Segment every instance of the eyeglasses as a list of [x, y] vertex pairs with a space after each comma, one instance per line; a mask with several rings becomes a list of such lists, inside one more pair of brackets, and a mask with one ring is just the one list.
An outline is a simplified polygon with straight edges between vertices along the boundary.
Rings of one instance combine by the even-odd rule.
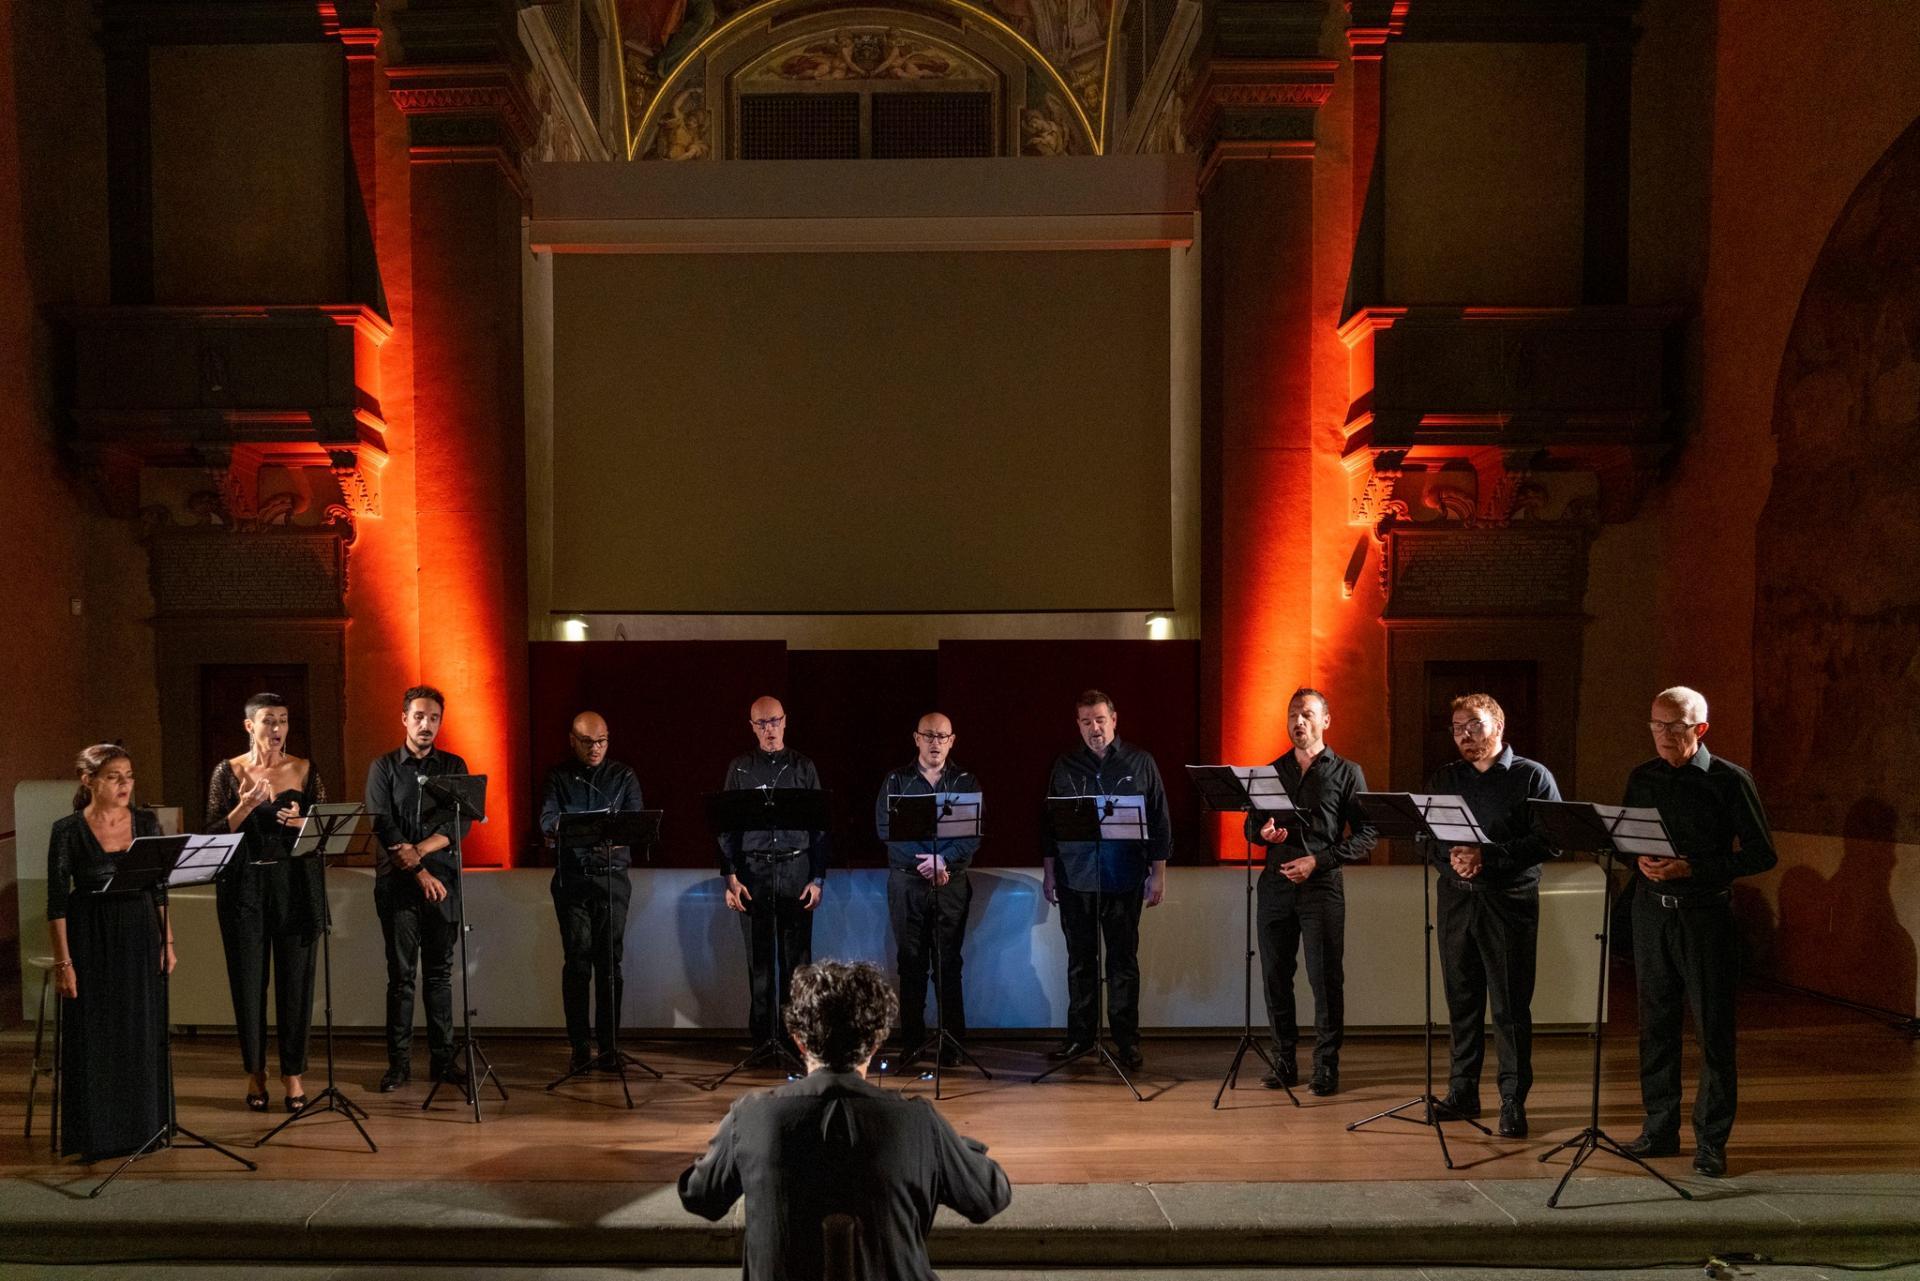
[[784, 715], [778, 717], [750, 720], [751, 725], [758, 730], [770, 730], [778, 728], [783, 725], [786, 719]]
[[956, 736], [951, 733], [944, 733], [915, 731], [916, 737], [932, 745], [939, 745], [952, 740]]
[[1478, 739], [1490, 737], [1494, 732], [1493, 727], [1486, 723], [1478, 721], [1469, 721], [1465, 722], [1453, 722], [1450, 726], [1451, 735], [1456, 738], [1465, 737]]
[[1680, 735], [1687, 729], [1694, 727], [1701, 723], [1682, 720], [1673, 721], [1661, 720], [1650, 720], [1648, 724], [1651, 731], [1656, 734]]
[[572, 736], [575, 742], [588, 747], [598, 747], [605, 746], [610, 742], [609, 737], [605, 736], [590, 738], [576, 734]]

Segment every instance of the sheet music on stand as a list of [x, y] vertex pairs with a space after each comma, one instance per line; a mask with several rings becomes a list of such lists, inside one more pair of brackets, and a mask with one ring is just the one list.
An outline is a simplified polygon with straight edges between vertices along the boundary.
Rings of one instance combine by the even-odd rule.
[[1262, 812], [1287, 812], [1296, 808], [1277, 768], [1271, 765], [1246, 767], [1236, 766], [1229, 767], [1242, 784], [1250, 798], [1256, 802], [1256, 809]]
[[1608, 853], [1623, 859], [1642, 857], [1685, 859], [1686, 855], [1676, 849], [1659, 810], [1649, 807], [1628, 807], [1585, 802], [1549, 801], [1534, 798], [1528, 802], [1550, 839], [1559, 849], [1574, 853]]
[[137, 892], [162, 884], [172, 888], [209, 883], [224, 870], [245, 838], [242, 833], [138, 837], [116, 860], [110, 876], [95, 892], [103, 894]]
[[1489, 838], [1476, 819], [1464, 797], [1450, 794], [1417, 794], [1409, 794], [1420, 809], [1436, 840], [1442, 844], [1479, 846], [1491, 843]]
[[308, 810], [289, 854], [290, 859], [321, 856], [337, 858], [377, 853], [379, 845], [372, 819], [361, 802], [317, 803]]
[[889, 839], [901, 841], [966, 839], [982, 835], [984, 793], [975, 791], [888, 795]]
[[1673, 843], [1658, 809], [1648, 807], [1610, 806], [1596, 803], [1591, 808], [1609, 823], [1613, 848], [1624, 856], [1686, 859]]
[[1099, 841], [1144, 841], [1148, 839], [1146, 796], [1092, 794], [1079, 796], [1053, 796], [1048, 798], [1049, 805], [1056, 807], [1062, 804], [1072, 806], [1076, 803], [1090, 803], [1099, 825]]

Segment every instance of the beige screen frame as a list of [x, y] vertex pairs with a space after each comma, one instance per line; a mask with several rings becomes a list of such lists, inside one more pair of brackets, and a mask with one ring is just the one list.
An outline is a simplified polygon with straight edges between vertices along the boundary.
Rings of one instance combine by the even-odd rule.
[[577, 613], [912, 613], [1162, 609], [1173, 603], [1174, 523], [1169, 395], [1171, 293], [1166, 249], [1060, 249], [1037, 251], [559, 254], [552, 258], [551, 609]]

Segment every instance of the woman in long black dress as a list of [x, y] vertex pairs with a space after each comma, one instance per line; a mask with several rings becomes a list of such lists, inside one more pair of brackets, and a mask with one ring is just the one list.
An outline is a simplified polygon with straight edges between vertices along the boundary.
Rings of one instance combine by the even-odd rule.
[[286, 754], [291, 719], [283, 698], [265, 691], [247, 700], [243, 722], [250, 741], [248, 752], [216, 764], [210, 779], [205, 830], [211, 833], [243, 832], [246, 839], [216, 887], [216, 900], [244, 1069], [249, 1075], [245, 1100], [249, 1110], [266, 1111], [266, 1010], [268, 981], [273, 982], [279, 1066], [287, 1112], [298, 1112], [307, 1102], [301, 1077], [307, 1066], [316, 954], [314, 945], [324, 916], [324, 873], [318, 859], [289, 857], [306, 812], [327, 798], [324, 785], [307, 760]]
[[59, 995], [70, 1003], [63, 1016], [62, 1081], [62, 1153], [79, 1153], [88, 1161], [135, 1153], [170, 1123], [164, 977], [174, 969], [175, 955], [164, 886], [136, 893], [97, 893], [112, 873], [115, 861], [138, 837], [160, 835], [158, 821], [150, 811], [133, 809], [134, 769], [129, 753], [116, 744], [99, 744], [81, 751], [75, 763], [79, 781], [72, 814], [54, 823], [49, 844], [47, 910]]

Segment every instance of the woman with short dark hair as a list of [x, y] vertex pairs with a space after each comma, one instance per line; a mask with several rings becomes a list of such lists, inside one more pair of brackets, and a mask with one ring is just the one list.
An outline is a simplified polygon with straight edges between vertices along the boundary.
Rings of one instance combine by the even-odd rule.
[[279, 1066], [287, 1112], [297, 1112], [307, 1103], [301, 1077], [306, 1068], [312, 1008], [316, 940], [325, 912], [323, 868], [317, 858], [290, 858], [295, 838], [311, 806], [326, 801], [325, 786], [309, 761], [287, 754], [291, 718], [284, 698], [264, 691], [246, 701], [243, 723], [249, 738], [248, 751], [215, 765], [209, 785], [205, 830], [212, 833], [243, 833], [246, 838], [216, 886], [216, 901], [243, 1064], [248, 1076], [245, 1101], [251, 1111], [266, 1112], [266, 1002], [269, 977], [273, 983]]
[[63, 1016], [61, 1066], [61, 1153], [80, 1153], [86, 1161], [133, 1154], [151, 1142], [169, 1123], [164, 976], [174, 969], [175, 958], [164, 884], [144, 893], [101, 894], [113, 875], [116, 860], [139, 838], [161, 834], [154, 813], [133, 807], [134, 773], [130, 754], [118, 744], [100, 743], [80, 751], [75, 763], [78, 782], [73, 813], [53, 823], [48, 846], [47, 910], [58, 994], [70, 1003]]

